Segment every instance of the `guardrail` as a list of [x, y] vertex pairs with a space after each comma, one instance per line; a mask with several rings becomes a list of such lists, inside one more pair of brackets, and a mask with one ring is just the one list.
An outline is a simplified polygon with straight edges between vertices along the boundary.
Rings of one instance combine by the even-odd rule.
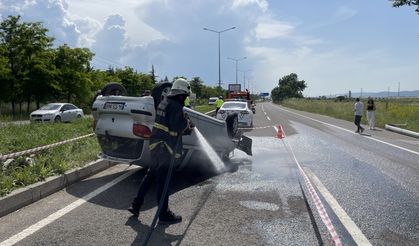
[[399, 133], [405, 135], [417, 138], [419, 138], [419, 133], [417, 132], [412, 131], [396, 127], [396, 126], [389, 124], [385, 124], [385, 129], [391, 131]]
[[47, 149], [61, 145], [71, 142], [76, 141], [83, 138], [89, 137], [94, 135], [94, 133], [92, 133], [86, 135], [63, 141], [52, 144], [42, 146], [26, 150], [9, 154], [4, 155], [0, 154], [0, 161], [1, 161], [18, 157], [24, 155], [26, 155], [38, 152], [39, 151]]

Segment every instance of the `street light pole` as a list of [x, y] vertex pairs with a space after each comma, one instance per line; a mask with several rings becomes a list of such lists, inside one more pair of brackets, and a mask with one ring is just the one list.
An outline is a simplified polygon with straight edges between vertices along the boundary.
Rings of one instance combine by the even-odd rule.
[[246, 70], [240, 70], [238, 71], [243, 72], [244, 78], [243, 76], [244, 85], [244, 89], [246, 89], [246, 81], [245, 83], [246, 79], [246, 72], [248, 72], [252, 70], [250, 69]]
[[240, 61], [246, 59], [247, 59], [247, 57], [237, 58], [232, 58], [228, 57], [226, 58], [232, 60], [236, 62], [236, 84], [238, 84], [237, 76], [238, 68], [238, 61]]
[[220, 89], [221, 87], [221, 67], [220, 63], [221, 59], [220, 60], [221, 55], [220, 40], [221, 33], [237, 28], [233, 26], [233, 27], [228, 28], [220, 31], [214, 30], [207, 28], [203, 28], [203, 30], [204, 30], [216, 33], [218, 34], [218, 82]]

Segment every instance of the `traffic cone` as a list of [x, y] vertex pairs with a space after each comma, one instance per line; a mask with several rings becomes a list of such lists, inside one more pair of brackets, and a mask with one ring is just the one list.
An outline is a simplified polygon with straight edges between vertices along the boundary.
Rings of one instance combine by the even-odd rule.
[[278, 126], [277, 137], [280, 139], [284, 138], [284, 135], [283, 130], [281, 125]]

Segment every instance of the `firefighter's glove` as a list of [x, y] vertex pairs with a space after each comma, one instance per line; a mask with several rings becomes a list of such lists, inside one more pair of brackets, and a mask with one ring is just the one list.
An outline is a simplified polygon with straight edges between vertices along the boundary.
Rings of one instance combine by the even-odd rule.
[[187, 114], [185, 114], [185, 117], [187, 121], [187, 126], [185, 130], [184, 131], [184, 135], [190, 135], [192, 133], [193, 129], [195, 126]]

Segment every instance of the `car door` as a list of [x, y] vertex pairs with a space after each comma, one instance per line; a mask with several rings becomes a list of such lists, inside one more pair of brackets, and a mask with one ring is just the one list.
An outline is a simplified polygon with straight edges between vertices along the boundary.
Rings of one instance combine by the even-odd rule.
[[75, 105], [70, 104], [66, 105], [68, 106], [69, 117], [69, 121], [72, 121], [76, 119], [77, 117], [77, 107], [73, 106]]
[[66, 104], [60, 109], [61, 113], [61, 119], [63, 122], [67, 122], [71, 120], [71, 112], [70, 108], [68, 104]]

